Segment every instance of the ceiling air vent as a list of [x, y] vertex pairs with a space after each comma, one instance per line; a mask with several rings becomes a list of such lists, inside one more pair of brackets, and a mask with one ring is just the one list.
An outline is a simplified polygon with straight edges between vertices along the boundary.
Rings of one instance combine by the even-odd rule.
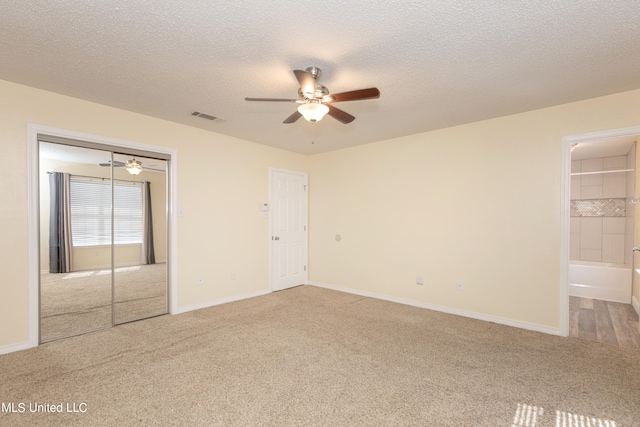
[[195, 111], [190, 114], [193, 116], [201, 118], [208, 120], [215, 120], [217, 117], [204, 113], [196, 111]]

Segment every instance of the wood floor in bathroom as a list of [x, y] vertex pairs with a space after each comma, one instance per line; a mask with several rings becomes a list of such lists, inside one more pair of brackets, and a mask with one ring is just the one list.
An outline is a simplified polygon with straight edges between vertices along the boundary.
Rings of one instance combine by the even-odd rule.
[[639, 317], [634, 308], [629, 304], [625, 304], [571, 296], [570, 301], [570, 336], [606, 343], [621, 347], [640, 350], [640, 326]]

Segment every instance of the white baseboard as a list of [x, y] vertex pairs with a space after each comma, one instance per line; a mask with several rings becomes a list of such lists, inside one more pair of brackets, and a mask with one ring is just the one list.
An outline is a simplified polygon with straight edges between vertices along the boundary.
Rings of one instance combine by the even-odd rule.
[[21, 342], [23, 343], [12, 344], [10, 345], [0, 346], [0, 355], [14, 352], [27, 349], [33, 347], [28, 343], [30, 342]]
[[171, 314], [179, 314], [210, 307], [255, 297], [265, 295], [271, 293], [271, 291], [267, 289], [268, 290], [264, 290], [246, 294], [239, 295], [228, 297], [206, 302], [180, 307], [178, 307], [176, 312]]
[[542, 325], [531, 323], [490, 315], [438, 305], [381, 294], [328, 284], [320, 282], [310, 281], [309, 284], [311, 285], [348, 293], [368, 297], [384, 300], [417, 307], [480, 320], [492, 322], [509, 326], [550, 334], [555, 335], [560, 335], [559, 328], [554, 328]]
[[632, 305], [640, 317], [640, 301], [634, 296], [632, 296]]

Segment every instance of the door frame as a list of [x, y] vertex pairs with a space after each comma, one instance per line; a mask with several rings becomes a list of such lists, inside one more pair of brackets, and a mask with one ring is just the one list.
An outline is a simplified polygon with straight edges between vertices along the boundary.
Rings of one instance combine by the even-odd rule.
[[167, 224], [167, 263], [168, 273], [167, 277], [168, 297], [169, 301], [168, 306], [170, 315], [177, 313], [177, 214], [177, 150], [172, 148], [119, 139], [36, 124], [28, 123], [27, 128], [28, 219], [28, 264], [29, 334], [28, 347], [35, 347], [39, 345], [39, 309], [40, 244], [39, 179], [39, 135], [44, 134], [50, 136], [83, 141], [118, 148], [138, 150], [160, 153], [170, 156], [167, 178], [168, 217]]
[[571, 174], [571, 145], [576, 143], [604, 141], [612, 138], [640, 136], [640, 126], [630, 126], [632, 127], [619, 128], [580, 134], [571, 135], [563, 137], [561, 149], [562, 156], [561, 195], [561, 212], [560, 261], [559, 325], [559, 335], [564, 336], [569, 336], [569, 283], [568, 272], [569, 268], [570, 216]]
[[269, 225], [268, 229], [269, 259], [269, 290], [274, 293], [274, 270], [273, 266], [275, 258], [276, 257], [272, 240], [274, 226], [273, 225], [274, 217], [271, 208], [274, 204], [274, 197], [273, 180], [274, 172], [278, 172], [292, 174], [300, 175], [304, 177], [304, 184], [306, 187], [304, 204], [306, 223], [306, 229], [304, 235], [305, 245], [304, 258], [301, 262], [307, 267], [304, 271], [303, 276], [304, 283], [308, 282], [308, 274], [309, 270], [308, 257], [308, 245], [309, 223], [308, 219], [309, 215], [308, 204], [309, 194], [308, 173], [304, 172], [277, 168], [269, 167], [268, 171], [269, 177], [268, 181], [269, 185], [268, 191], [269, 197]]

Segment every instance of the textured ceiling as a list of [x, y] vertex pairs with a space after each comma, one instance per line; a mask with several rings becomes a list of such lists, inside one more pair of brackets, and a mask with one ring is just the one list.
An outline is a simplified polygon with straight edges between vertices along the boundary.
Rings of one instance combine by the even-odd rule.
[[[511, 1], [496, 0], [454, 1], [430, 1], [366, 0], [309, 2], [286, 0], [271, 1], [117, 0], [4, 0], [0, 5], [0, 79], [11, 81], [306, 154], [317, 153], [633, 89], [640, 88], [640, 7], [637, 0]], [[243, 97], [295, 98], [298, 86], [292, 70], [317, 65], [323, 72], [320, 81], [334, 93], [374, 86], [382, 91], [379, 99], [335, 104], [357, 118], [347, 126], [327, 117], [314, 125], [302, 119], [288, 126], [281, 122], [295, 110], [296, 104], [248, 102]], [[190, 116], [195, 110], [221, 118], [210, 121]]]

